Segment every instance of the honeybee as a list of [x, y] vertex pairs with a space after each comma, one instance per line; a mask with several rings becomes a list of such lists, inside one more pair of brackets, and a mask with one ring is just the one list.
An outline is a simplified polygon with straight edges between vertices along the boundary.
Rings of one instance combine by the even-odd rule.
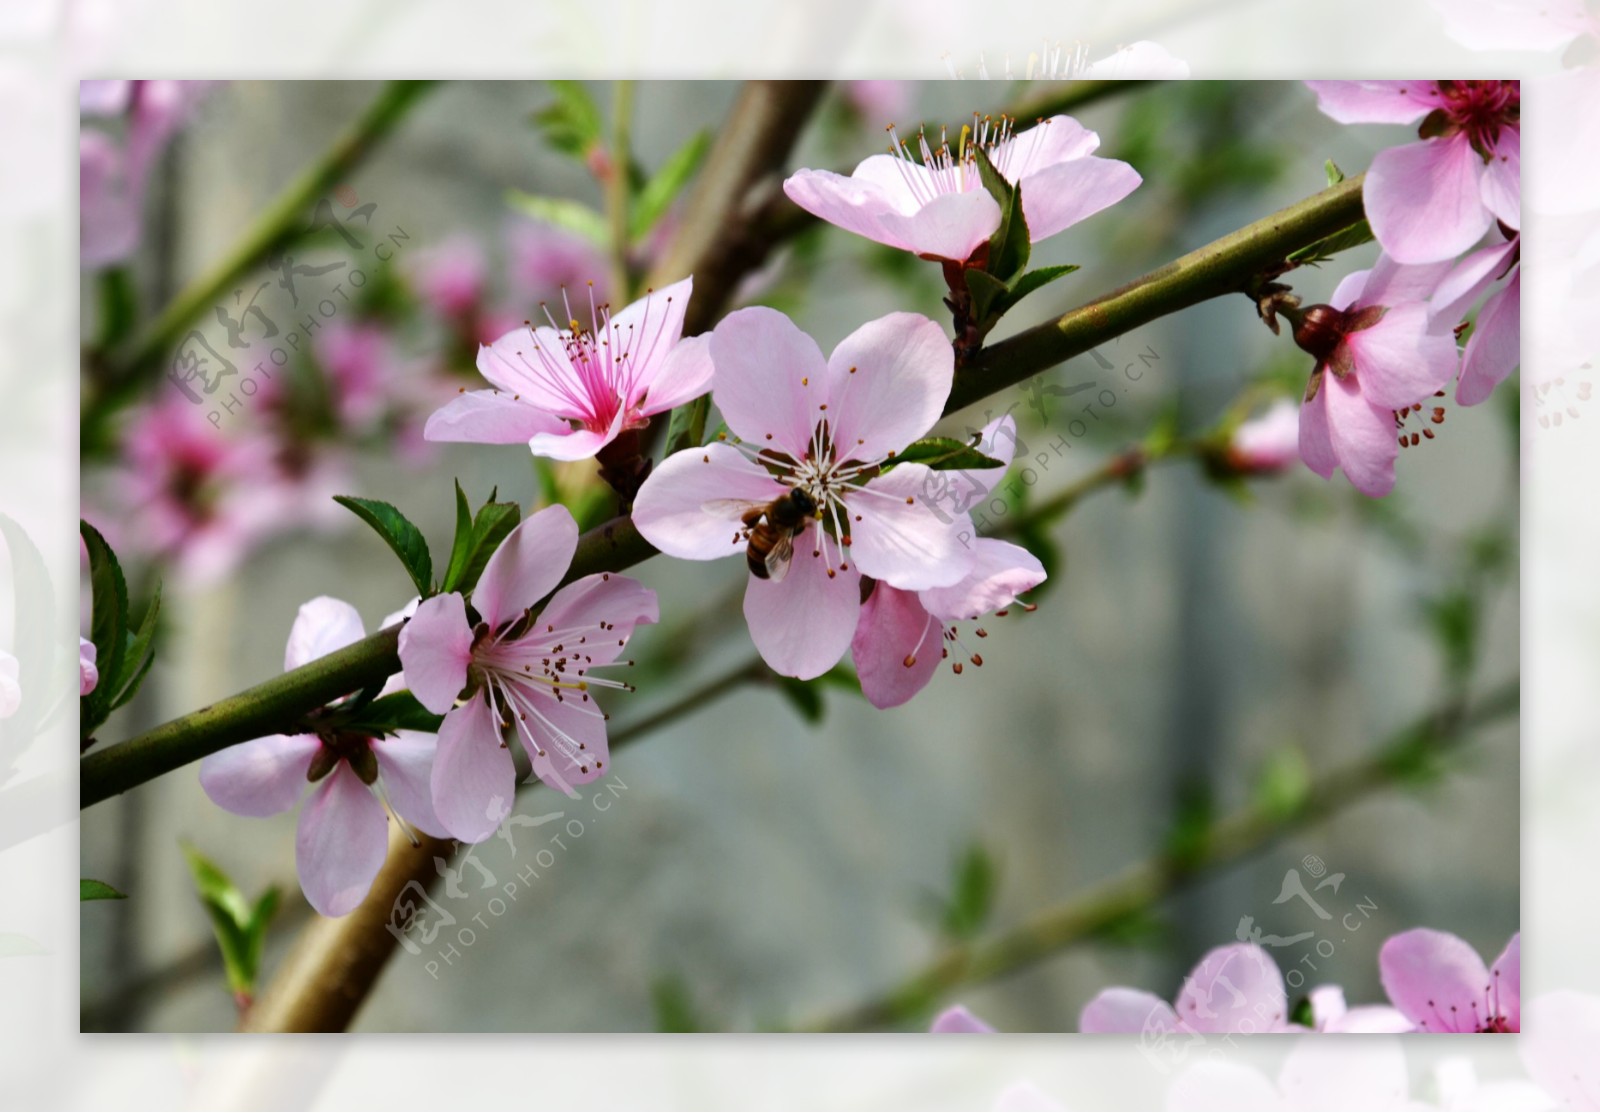
[[738, 500], [725, 500], [733, 504], [729, 509], [741, 509], [740, 519], [746, 530], [747, 543], [746, 558], [750, 572], [758, 578], [779, 582], [786, 576], [794, 553], [793, 540], [804, 528], [808, 519], [816, 513], [817, 507], [811, 495], [804, 488], [796, 487], [768, 503], [754, 503]]

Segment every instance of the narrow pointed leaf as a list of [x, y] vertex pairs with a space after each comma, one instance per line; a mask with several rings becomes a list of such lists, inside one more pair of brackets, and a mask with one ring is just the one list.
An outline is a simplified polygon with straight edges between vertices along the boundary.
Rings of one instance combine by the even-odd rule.
[[392, 505], [380, 501], [340, 495], [334, 497], [335, 501], [351, 510], [379, 534], [400, 559], [417, 588], [419, 595], [426, 597], [431, 594], [432, 564], [427, 544], [419, 529]]

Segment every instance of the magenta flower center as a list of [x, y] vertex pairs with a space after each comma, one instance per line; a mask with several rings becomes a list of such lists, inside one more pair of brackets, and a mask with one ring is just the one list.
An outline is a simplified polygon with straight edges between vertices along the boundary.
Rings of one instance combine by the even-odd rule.
[[1423, 122], [1423, 136], [1465, 134], [1476, 150], [1486, 158], [1492, 155], [1504, 130], [1518, 128], [1520, 121], [1520, 86], [1517, 81], [1440, 81], [1438, 86], [1443, 102], [1441, 109]]

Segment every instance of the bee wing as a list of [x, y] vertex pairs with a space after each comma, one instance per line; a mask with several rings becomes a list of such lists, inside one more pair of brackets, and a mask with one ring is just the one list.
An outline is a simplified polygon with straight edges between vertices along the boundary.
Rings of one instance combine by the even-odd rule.
[[787, 574], [794, 554], [793, 535], [786, 533], [782, 534], [777, 542], [764, 558], [769, 581], [775, 583], [781, 582]]
[[753, 511], [763, 511], [768, 504], [760, 500], [731, 499], [713, 499], [702, 503], [701, 511], [720, 517], [726, 517], [733, 520], [740, 520]]

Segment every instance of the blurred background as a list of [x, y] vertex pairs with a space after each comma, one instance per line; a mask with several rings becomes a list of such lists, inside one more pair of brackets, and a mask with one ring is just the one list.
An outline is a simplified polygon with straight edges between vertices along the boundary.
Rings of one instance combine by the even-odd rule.
[[[983, 668], [943, 674], [906, 707], [879, 713], [849, 691], [745, 684], [621, 750], [606, 791], [573, 803], [542, 789], [523, 795], [517, 813], [564, 820], [480, 847], [444, 906], [477, 933], [453, 958], [399, 951], [355, 1026], [371, 1031], [747, 1029], [823, 1023], [893, 988], [949, 945], [1013, 927], [1158, 853], [1195, 844], [1218, 816], [1315, 791], [1319, 775], [1362, 757], [1458, 692], [1494, 689], [1518, 672], [1516, 395], [1504, 390], [1482, 407], [1450, 410], [1438, 438], [1401, 456], [1396, 493], [1377, 502], [1297, 467], [1280, 476], [1220, 484], [1190, 461], [1162, 465], [1133, 487], [1100, 491], [1034, 538], [1051, 571], [1032, 612], [987, 623]], [[420, 422], [458, 387], [475, 385], [470, 352], [572, 284], [609, 279], [575, 205], [603, 208], [592, 154], [565, 151], [547, 109], [569, 96], [543, 83], [447, 84], [424, 95], [370, 158], [326, 194], [337, 227], [204, 310], [203, 336], [241, 371], [266, 359], [271, 379], [216, 422], [165, 376], [114, 402], [86, 386], [83, 513], [119, 549], [136, 596], [163, 582], [163, 642], [148, 685], [98, 735], [109, 743], [277, 674], [296, 607], [320, 593], [349, 600], [373, 629], [412, 595], [404, 573], [379, 540], [327, 497], [346, 492], [394, 502], [439, 546], [451, 529], [455, 478], [479, 501], [493, 488], [527, 506], [552, 493], [593, 511], [592, 465], [538, 469], [522, 449], [424, 444]], [[1202, 953], [1251, 926], [1279, 939], [1318, 934], [1272, 950], [1281, 967], [1377, 1001], [1376, 949], [1386, 935], [1420, 924], [1458, 933], [1491, 958], [1518, 927], [1518, 738], [1514, 717], [1480, 732], [1446, 765], [1393, 770], [1397, 784], [1185, 889], [1097, 938], [954, 996], [1004, 1030], [1068, 1031], [1099, 988], [1123, 983], [1169, 997]], [[1336, 126], [1298, 83], [1141, 84], [1074, 112], [1146, 180], [1130, 199], [1035, 248], [1034, 265], [1077, 262], [1083, 269], [1027, 300], [996, 337], [1066, 309], [1324, 186], [1326, 159], [1354, 175], [1403, 130]], [[83, 813], [82, 871], [134, 895], [81, 917], [83, 1029], [225, 1031], [238, 1019], [181, 846], [192, 844], [251, 896], [277, 884], [284, 897], [266, 945], [265, 979], [309, 914], [294, 878], [294, 818], [243, 820], [210, 804], [192, 766]], [[82, 305], [90, 386], [97, 353], [235, 247], [279, 190], [383, 93], [378, 83], [225, 84], [198, 92], [151, 165], [137, 246], [112, 264], [85, 266]], [[1118, 401], [1079, 428], [1081, 400], [1018, 387], [946, 422], [956, 435], [1010, 407], [1037, 462], [1020, 514], [1158, 428], [1211, 429], [1250, 387], [1251, 413], [1303, 389], [1309, 356], [1265, 330], [1243, 296], [1186, 310], [1045, 374], [1043, 385], [1115, 389]], [[782, 307], [827, 350], [864, 320], [901, 308], [946, 320], [937, 267], [823, 227], [792, 241], [741, 290], [742, 301]], [[744, 575], [732, 565], [653, 561], [635, 573], [661, 594], [663, 622], [636, 637], [640, 691], [607, 704], [621, 730], [752, 657], [738, 604]], [[798, 140], [791, 165], [848, 168], [883, 145], [886, 122], [963, 121], [1039, 92], [1000, 82], [838, 84]], [[725, 118], [738, 87], [698, 81], [635, 86], [631, 145], [649, 172]], [[1300, 900], [1281, 900], [1290, 870], [1315, 883], [1313, 856], [1344, 881], [1315, 900], [1359, 929], [1331, 930]], [[1290, 277], [1309, 303], [1374, 257], [1370, 246]], [[540, 845], [552, 861], [501, 915], [488, 904]], [[321, 323], [279, 371], [265, 319], [284, 335], [314, 312]], [[673, 211], [634, 245], [642, 265], [671, 239]], [[577, 816], [583, 831], [557, 847], [545, 837]], [[616, 91], [584, 86], [603, 115]]]

